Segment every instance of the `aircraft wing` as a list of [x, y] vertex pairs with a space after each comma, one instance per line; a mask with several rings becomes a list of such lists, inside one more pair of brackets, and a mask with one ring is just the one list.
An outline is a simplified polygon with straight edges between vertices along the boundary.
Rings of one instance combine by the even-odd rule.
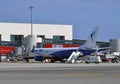
[[100, 51], [109, 50], [113, 48], [111, 47], [105, 47], [101, 48], [94, 48], [95, 50], [99, 52]]

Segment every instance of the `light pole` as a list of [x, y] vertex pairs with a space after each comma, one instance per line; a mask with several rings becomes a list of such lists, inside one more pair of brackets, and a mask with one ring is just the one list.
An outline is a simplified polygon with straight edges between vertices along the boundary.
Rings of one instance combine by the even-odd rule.
[[32, 22], [33, 24], [32, 19], [32, 9], [35, 7], [31, 6], [28, 8], [30, 8], [31, 18], [31, 36], [33, 36], [33, 25]]

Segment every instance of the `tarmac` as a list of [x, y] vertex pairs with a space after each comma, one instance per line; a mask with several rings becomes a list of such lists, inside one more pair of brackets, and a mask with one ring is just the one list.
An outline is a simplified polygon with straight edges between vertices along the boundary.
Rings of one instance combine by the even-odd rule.
[[0, 83], [3, 84], [119, 84], [120, 82], [120, 63], [109, 63], [91, 64], [76, 64], [58, 63], [0, 63]]

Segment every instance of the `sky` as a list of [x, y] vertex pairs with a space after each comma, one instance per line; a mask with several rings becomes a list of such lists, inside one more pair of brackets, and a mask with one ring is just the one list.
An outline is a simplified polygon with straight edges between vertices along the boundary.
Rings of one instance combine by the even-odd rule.
[[99, 41], [108, 41], [111, 39], [120, 39], [120, 0], [0, 0], [0, 22], [4, 22], [23, 23], [30, 23], [30, 12], [29, 7], [32, 5], [34, 7], [32, 11], [33, 13], [32, 17], [33, 19], [33, 23], [36, 24], [57, 24], [72, 25], [73, 27], [73, 39], [81, 39], [86, 40], [93, 29], [94, 27], [98, 26], [99, 28], [97, 39]]

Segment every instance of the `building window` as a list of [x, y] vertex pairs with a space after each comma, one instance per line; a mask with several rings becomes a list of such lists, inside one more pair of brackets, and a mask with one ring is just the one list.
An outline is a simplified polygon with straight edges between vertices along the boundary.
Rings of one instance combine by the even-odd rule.
[[45, 35], [37, 35], [37, 38], [41, 38], [44, 39], [45, 37]]
[[53, 36], [53, 40], [65, 40], [65, 36], [55, 36], [57, 35]]
[[42, 43], [44, 43], [45, 35], [37, 35], [37, 38], [42, 38]]
[[44, 39], [44, 42], [47, 43], [53, 43], [53, 40], [51, 39]]
[[10, 39], [11, 37], [11, 42], [15, 42], [22, 43], [23, 35], [11, 35]]
[[36, 47], [39, 48], [43, 48], [44, 46], [44, 44], [42, 43], [37, 43]]

